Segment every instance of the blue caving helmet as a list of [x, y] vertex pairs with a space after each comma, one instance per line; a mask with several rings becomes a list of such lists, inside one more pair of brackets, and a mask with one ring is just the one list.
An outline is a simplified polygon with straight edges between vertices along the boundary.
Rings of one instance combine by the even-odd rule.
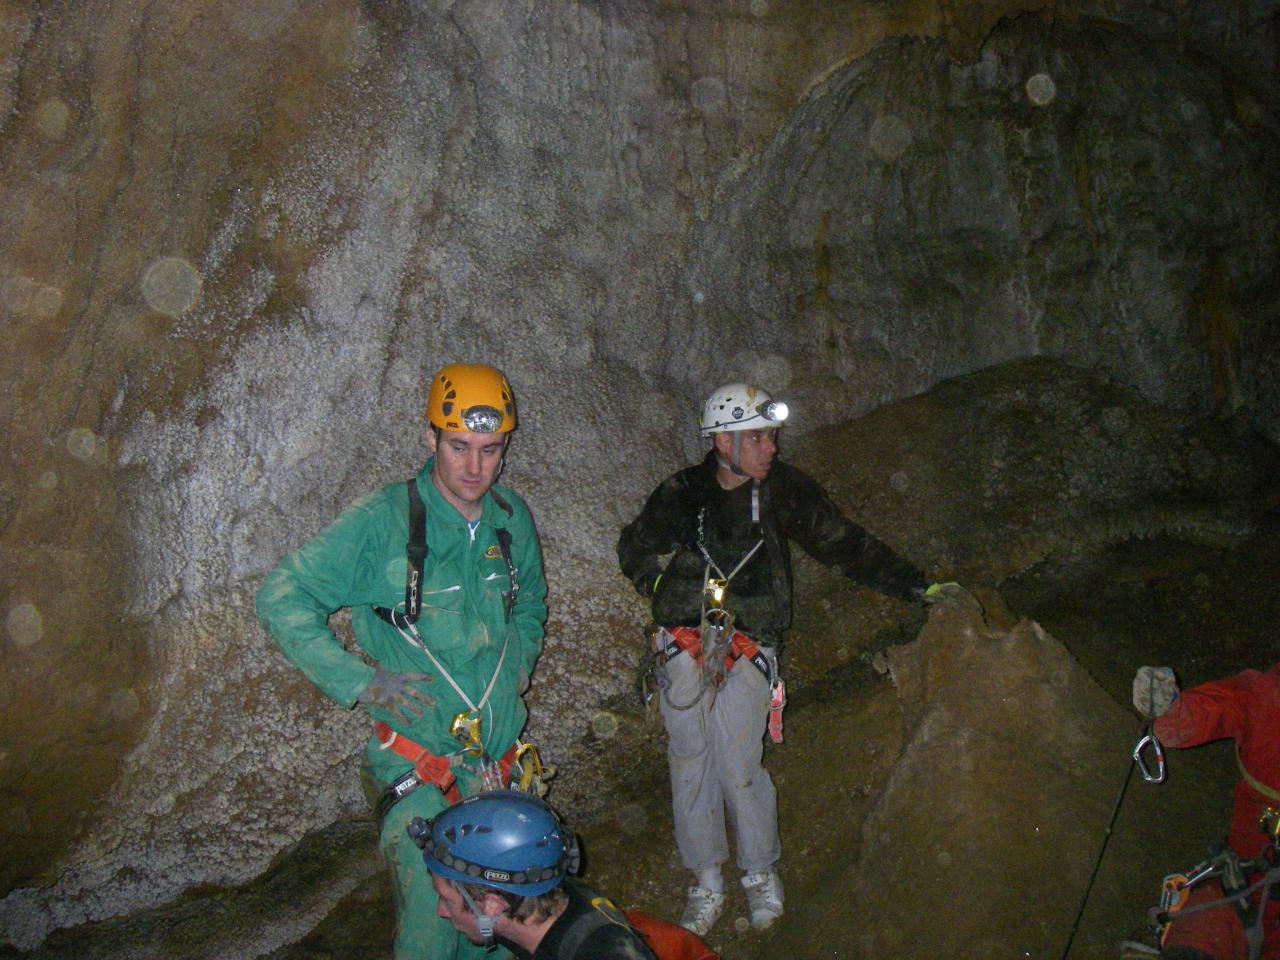
[[496, 790], [473, 796], [443, 811], [429, 821], [416, 818], [407, 830], [423, 851], [424, 861], [431, 872], [458, 882], [480, 884], [524, 896], [538, 896], [556, 887], [567, 873], [575, 872], [579, 863], [576, 838], [546, 803], [532, 794], [511, 790]]

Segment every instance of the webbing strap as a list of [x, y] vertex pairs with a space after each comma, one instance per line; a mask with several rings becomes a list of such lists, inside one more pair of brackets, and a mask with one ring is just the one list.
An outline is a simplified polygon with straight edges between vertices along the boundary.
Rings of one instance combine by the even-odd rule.
[[1253, 777], [1245, 766], [1242, 759], [1238, 741], [1235, 741], [1235, 752], [1236, 760], [1241, 776], [1247, 785], [1263, 796], [1280, 803], [1280, 791], [1265, 784]]
[[500, 527], [495, 530], [498, 540], [501, 554], [507, 568], [509, 580], [509, 590], [504, 596], [504, 610], [505, 620], [508, 624], [511, 619], [513, 610], [519, 591], [519, 584], [515, 567], [513, 562], [511, 550], [512, 538], [509, 530], [504, 527]]
[[403, 630], [414, 625], [420, 616], [421, 588], [428, 549], [426, 541], [426, 515], [425, 504], [418, 490], [415, 477], [407, 480], [409, 537], [406, 546], [407, 567], [404, 606], [404, 610], [374, 607], [374, 612], [382, 619]]
[[[735, 631], [731, 638], [730, 650], [725, 657], [726, 670], [731, 669], [737, 660], [744, 657], [765, 677], [766, 681], [772, 685], [775, 679], [773, 668], [766, 654], [750, 637], [740, 631]], [[702, 663], [701, 637], [699, 628], [683, 626], [667, 628], [667, 634], [672, 638], [666, 644], [662, 652], [668, 659], [685, 651], [697, 662]]]
[[421, 781], [435, 785], [452, 805], [461, 799], [449, 758], [436, 755], [415, 742], [393, 730], [385, 722], [377, 721], [373, 729], [383, 748], [391, 750], [410, 762]]
[[[437, 755], [389, 727], [385, 722], [377, 721], [374, 727], [375, 734], [384, 749], [389, 749], [410, 762], [418, 779], [419, 783], [408, 783], [405, 778], [398, 779], [384, 793], [383, 799], [379, 804], [380, 814], [385, 815], [386, 809], [424, 783], [429, 783], [437, 787], [451, 805], [458, 803], [461, 799], [450, 757]], [[511, 772], [517, 758], [518, 744], [513, 744], [497, 763], [504, 786], [509, 783]]]
[[[374, 606], [373, 611], [381, 619], [403, 631], [411, 629], [419, 619], [421, 608], [421, 591], [428, 549], [426, 538], [426, 509], [414, 477], [407, 480], [409, 513], [409, 536], [406, 546], [407, 565], [405, 595], [403, 609]], [[506, 527], [497, 527], [495, 531], [502, 557], [506, 565], [509, 581], [509, 590], [504, 596], [504, 612], [506, 621], [510, 622], [519, 591], [518, 575], [512, 558], [512, 535]], [[510, 517], [513, 512], [511, 506], [502, 498], [491, 491], [492, 498]]]
[[409, 536], [406, 546], [406, 556], [410, 572], [406, 582], [405, 611], [411, 622], [417, 621], [420, 611], [422, 577], [428, 550], [426, 539], [426, 514], [425, 505], [419, 492], [415, 478], [410, 478], [407, 482], [409, 509]]

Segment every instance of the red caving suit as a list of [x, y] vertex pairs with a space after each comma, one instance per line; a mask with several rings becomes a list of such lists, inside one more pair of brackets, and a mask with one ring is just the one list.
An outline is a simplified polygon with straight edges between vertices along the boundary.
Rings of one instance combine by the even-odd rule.
[[[1224, 738], [1234, 738], [1242, 763], [1251, 776], [1273, 792], [1280, 793], [1280, 662], [1265, 672], [1249, 669], [1235, 676], [1197, 686], [1182, 692], [1165, 714], [1154, 722], [1155, 733], [1169, 747], [1189, 747]], [[1243, 927], [1234, 908], [1220, 908], [1189, 915], [1173, 923], [1164, 944], [1165, 951], [1174, 946], [1195, 947], [1217, 960], [1245, 960], [1247, 953]], [[1234, 804], [1229, 844], [1245, 860], [1258, 855], [1268, 843], [1257, 822], [1265, 807], [1280, 808], [1280, 801], [1258, 792], [1242, 778], [1234, 786]], [[1275, 887], [1264, 912], [1262, 960], [1280, 960], [1280, 904]], [[1215, 883], [1205, 883], [1194, 892], [1188, 905], [1222, 897], [1221, 888]]]

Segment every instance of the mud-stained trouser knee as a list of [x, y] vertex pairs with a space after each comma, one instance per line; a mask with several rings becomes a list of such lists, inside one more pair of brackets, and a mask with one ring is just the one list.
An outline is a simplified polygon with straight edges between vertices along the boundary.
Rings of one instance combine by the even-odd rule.
[[719, 865], [728, 859], [726, 815], [735, 827], [738, 867], [747, 872], [762, 870], [776, 862], [780, 855], [775, 787], [761, 764], [770, 693], [764, 676], [747, 659], [740, 659], [713, 698], [710, 689], [688, 709], [676, 709], [697, 699], [702, 667], [686, 653], [681, 653], [665, 664], [669, 682], [661, 708], [669, 739], [668, 752], [676, 841], [684, 865], [694, 872]]

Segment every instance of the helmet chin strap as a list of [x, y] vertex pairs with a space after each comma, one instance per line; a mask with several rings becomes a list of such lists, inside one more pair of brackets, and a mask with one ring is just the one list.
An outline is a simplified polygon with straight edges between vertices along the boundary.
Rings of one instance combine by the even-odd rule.
[[741, 433], [736, 431], [732, 433], [733, 449], [732, 460], [728, 461], [717, 452], [717, 462], [721, 465], [730, 470], [733, 474], [744, 478], [749, 476], [740, 466]]
[[484, 940], [484, 944], [488, 950], [494, 950], [496, 945], [495, 923], [506, 914], [490, 915], [483, 913], [464, 885], [455, 880], [450, 880], [476, 918], [478, 932]]

